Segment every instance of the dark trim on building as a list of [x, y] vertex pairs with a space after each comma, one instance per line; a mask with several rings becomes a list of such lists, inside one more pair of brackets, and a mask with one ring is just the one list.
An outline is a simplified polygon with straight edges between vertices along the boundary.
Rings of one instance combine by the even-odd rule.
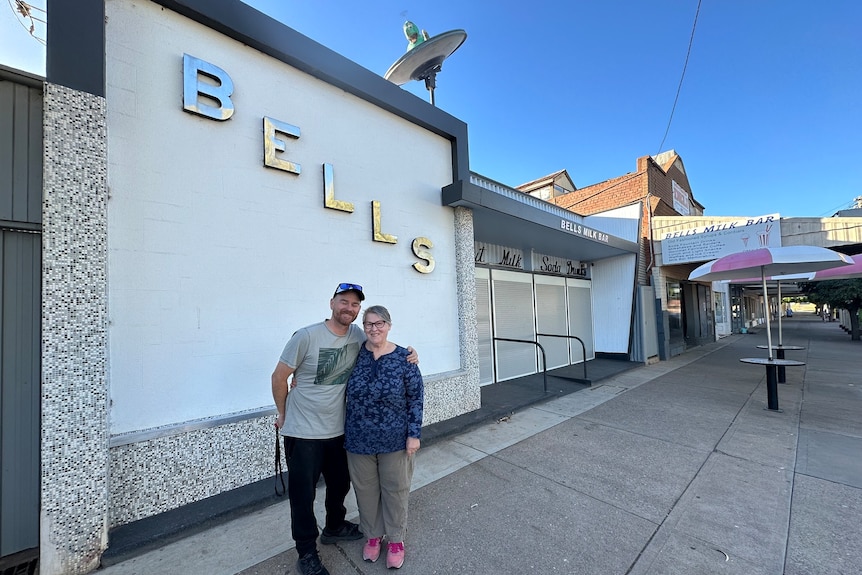
[[5, 230], [18, 232], [41, 233], [42, 229], [42, 225], [41, 222], [25, 222], [5, 220], [0, 220], [0, 230]]
[[249, 484], [152, 516], [116, 527], [109, 531], [109, 546], [101, 558], [101, 566], [104, 567], [116, 564], [214, 527], [273, 504], [285, 501], [286, 497], [277, 497], [274, 492], [274, 476]]
[[629, 355], [630, 354], [615, 352], [617, 353], [607, 352], [595, 352], [596, 359], [600, 359], [622, 361], [631, 361]]
[[[459, 181], [443, 188], [442, 200], [444, 205], [467, 207], [474, 211], [474, 233], [476, 241], [485, 242], [521, 249], [527, 252], [531, 249], [543, 254], [574, 258], [583, 261], [595, 261], [609, 257], [638, 252], [638, 244], [607, 233], [607, 241], [600, 241], [587, 236], [569, 232], [560, 226], [563, 221], [578, 226], [578, 220], [553, 213], [467, 181]], [[581, 223], [583, 227], [592, 229], [591, 223]], [[555, 206], [555, 210], [566, 211]]]
[[452, 142], [453, 182], [469, 179], [469, 155], [466, 123], [393, 84], [380, 76], [249, 6], [237, 0], [152, 0], [157, 3], [306, 73], [356, 96], [376, 106], [448, 139]]
[[105, 0], [47, 0], [47, 29], [46, 76], [49, 83], [56, 84], [105, 98], [106, 84], [105, 61], [106, 48], [105, 31]]
[[0, 80], [4, 80], [14, 82], [22, 85], [41, 90], [43, 89], [45, 79], [40, 76], [21, 70], [14, 69], [0, 64]]

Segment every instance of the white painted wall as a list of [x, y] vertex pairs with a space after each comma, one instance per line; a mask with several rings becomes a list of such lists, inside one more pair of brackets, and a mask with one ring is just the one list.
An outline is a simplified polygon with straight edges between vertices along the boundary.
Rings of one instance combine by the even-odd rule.
[[[270, 375], [288, 338], [295, 329], [329, 316], [328, 302], [338, 282], [362, 283], [368, 296], [365, 305], [384, 304], [393, 314], [392, 340], [419, 350], [423, 374], [430, 375], [460, 368], [453, 212], [440, 204], [440, 188], [452, 182], [450, 142], [256, 51], [147, 2], [116, 0], [107, 3], [108, 35], [109, 280], [111, 435], [271, 406]], [[229, 121], [219, 122], [182, 111], [182, 59], [184, 52], [224, 69], [233, 80], [235, 113]], [[263, 166], [263, 117], [267, 116], [300, 127], [301, 138], [289, 141], [280, 157], [303, 165], [300, 176]], [[334, 165], [336, 198], [356, 205], [353, 214], [323, 208], [323, 163]], [[420, 274], [410, 266], [420, 260], [410, 251], [413, 238], [430, 237], [437, 266], [431, 274]], [[399, 237], [396, 245], [372, 241], [372, 199], [382, 203], [382, 231]]]
[[640, 220], [642, 213], [642, 203], [638, 202], [634, 204], [590, 215], [585, 218], [585, 224], [593, 227], [598, 230], [605, 232], [626, 240], [637, 243], [640, 238]]
[[595, 352], [616, 353], [628, 353], [628, 349], [632, 318], [636, 254], [626, 254], [621, 256], [599, 260], [594, 263], [591, 272], [593, 304], [593, 316], [595, 347]]

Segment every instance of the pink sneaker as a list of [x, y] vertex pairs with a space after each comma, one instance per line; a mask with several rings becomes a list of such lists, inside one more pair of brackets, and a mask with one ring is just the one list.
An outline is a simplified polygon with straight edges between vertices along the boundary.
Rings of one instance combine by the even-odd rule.
[[393, 569], [397, 569], [401, 568], [404, 562], [405, 554], [403, 542], [390, 542], [388, 545], [387, 568]]
[[365, 561], [376, 562], [379, 557], [381, 550], [381, 538], [369, 538], [363, 548], [363, 558]]

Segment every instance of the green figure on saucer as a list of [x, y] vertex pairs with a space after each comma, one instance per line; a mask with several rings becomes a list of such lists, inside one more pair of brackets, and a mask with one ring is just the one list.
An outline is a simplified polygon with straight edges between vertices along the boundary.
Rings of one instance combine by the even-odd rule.
[[407, 51], [410, 50], [429, 39], [428, 33], [424, 30], [420, 31], [416, 25], [411, 21], [406, 21], [403, 26], [404, 33], [408, 41]]

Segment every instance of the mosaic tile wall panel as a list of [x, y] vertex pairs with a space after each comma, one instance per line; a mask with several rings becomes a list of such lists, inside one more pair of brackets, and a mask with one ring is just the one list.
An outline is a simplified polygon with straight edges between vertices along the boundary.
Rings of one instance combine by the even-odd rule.
[[176, 508], [272, 476], [274, 472], [275, 435], [273, 415], [158, 438], [112, 448], [110, 469], [111, 484], [110, 527], [114, 527]]
[[[209, 428], [177, 433], [112, 448], [110, 452], [110, 528], [165, 512], [272, 476], [275, 434], [273, 426], [274, 416], [266, 416]], [[475, 376], [471, 379], [467, 372], [455, 372], [450, 376], [438, 375], [426, 380], [425, 425], [459, 415], [479, 407], [479, 388]]]
[[[460, 320], [462, 369], [466, 371], [471, 379], [471, 386], [476, 388], [478, 398], [479, 363], [476, 298], [475, 271], [475, 240], [473, 222], [473, 211], [467, 208], [457, 207], [454, 212], [455, 222], [455, 240], [458, 284], [457, 288], [459, 321]], [[477, 409], [478, 405], [474, 407], [465, 406], [466, 410]]]
[[458, 306], [460, 338], [461, 372], [448, 378], [437, 378], [426, 381], [424, 425], [439, 422], [479, 408], [481, 399], [479, 383], [478, 337], [476, 325], [476, 301], [475, 280], [474, 235], [472, 211], [466, 208], [458, 207], [454, 211], [455, 223], [455, 242], [456, 254]]
[[106, 112], [105, 99], [46, 83], [44, 94], [43, 300], [42, 343], [41, 548], [40, 573], [85, 573], [98, 566], [100, 553], [105, 548], [108, 509], [107, 380], [106, 206], [107, 202]]

